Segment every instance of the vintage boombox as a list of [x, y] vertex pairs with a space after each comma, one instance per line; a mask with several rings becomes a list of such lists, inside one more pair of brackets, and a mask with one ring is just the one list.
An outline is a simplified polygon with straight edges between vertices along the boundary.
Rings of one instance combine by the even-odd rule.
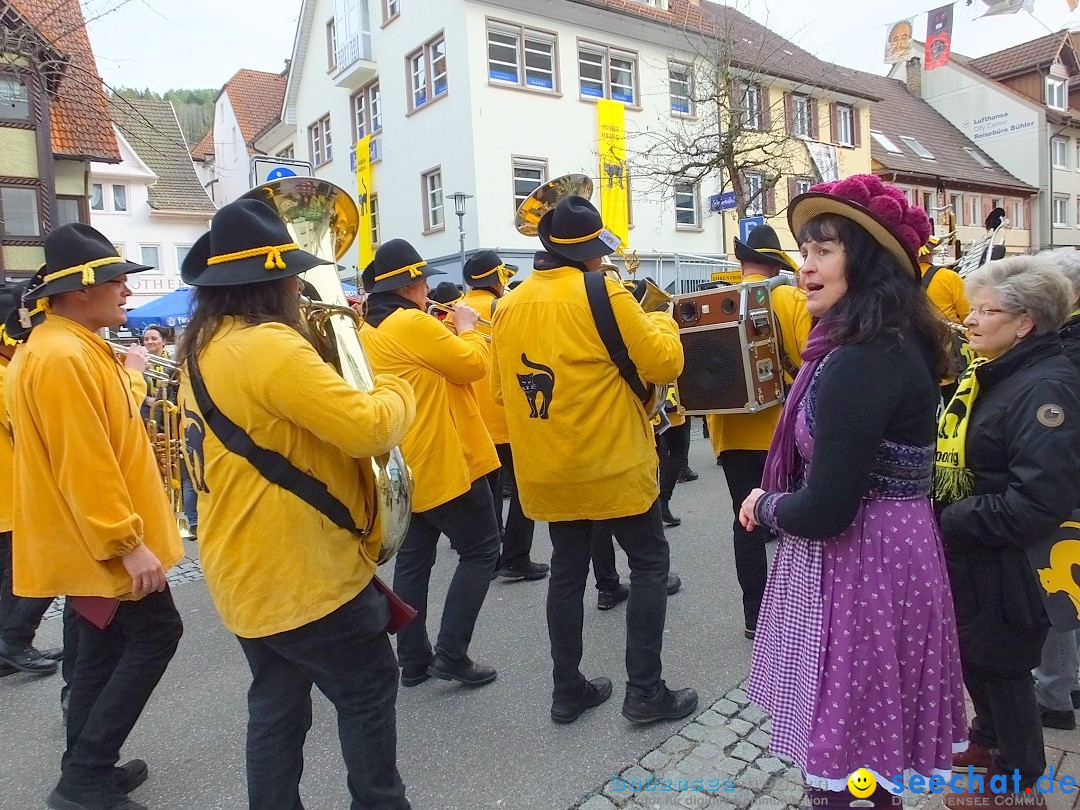
[[688, 414], [727, 413], [751, 413], [782, 403], [784, 396], [783, 376], [771, 299], [771, 282], [749, 282], [716, 287], [674, 297], [673, 316], [678, 325], [685, 357], [684, 371], [675, 384], [681, 408]]

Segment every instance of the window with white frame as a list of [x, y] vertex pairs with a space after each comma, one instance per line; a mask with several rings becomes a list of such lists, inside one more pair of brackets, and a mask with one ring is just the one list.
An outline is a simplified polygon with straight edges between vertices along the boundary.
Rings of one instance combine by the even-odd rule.
[[1077, 139], [1076, 144], [1076, 150], [1075, 157], [1076, 155], [1075, 168], [1078, 171], [1080, 171], [1080, 139]]
[[369, 202], [369, 207], [371, 227], [371, 239], [373, 248], [377, 248], [380, 243], [380, 239], [378, 198], [378, 194], [376, 193], [371, 195]]
[[1079, 229], [1080, 227], [1080, 195], [1076, 199], [1076, 208], [1077, 220], [1076, 224]]
[[1067, 227], [1069, 218], [1068, 215], [1068, 209], [1069, 197], [1062, 195], [1055, 195], [1052, 202], [1052, 219], [1054, 227]]
[[676, 222], [676, 228], [693, 229], [700, 227], [701, 221], [698, 199], [697, 185], [687, 181], [674, 183], [674, 195]]
[[556, 90], [555, 52], [557, 36], [553, 33], [497, 22], [489, 21], [487, 30], [488, 64], [488, 76], [491, 81], [534, 90], [551, 91]]
[[854, 110], [852, 106], [841, 104], [836, 105], [836, 122], [837, 128], [836, 141], [839, 145], [846, 146], [855, 146], [854, 125]]
[[424, 229], [425, 233], [445, 228], [443, 189], [440, 166], [421, 174], [424, 205]]
[[309, 148], [313, 166], [318, 167], [332, 160], [332, 141], [330, 125], [330, 115], [327, 114], [308, 127], [309, 138]]
[[160, 256], [160, 246], [155, 244], [139, 244], [140, 256], [140, 263], [155, 269], [161, 269]]
[[89, 203], [90, 211], [102, 213], [128, 213], [129, 209], [128, 192], [127, 186], [122, 184], [114, 184], [92, 183]]
[[992, 169], [993, 167], [991, 163], [980, 153], [971, 147], [963, 147], [963, 150], [976, 162], [985, 169]]
[[902, 150], [890, 139], [883, 132], [871, 130], [871, 136], [887, 151], [894, 154], [902, 154]]
[[794, 190], [796, 196], [803, 194], [808, 193], [812, 185], [814, 184], [812, 179], [807, 177], [796, 177], [794, 181]]
[[592, 98], [606, 98], [633, 105], [637, 103], [637, 56], [632, 53], [617, 50], [594, 44], [579, 43], [578, 50], [580, 95]]
[[933, 221], [935, 215], [933, 211], [933, 193], [928, 191], [923, 191], [921, 194], [921, 206], [929, 218]]
[[764, 209], [764, 179], [761, 174], [753, 172], [749, 172], [744, 175], [745, 188], [747, 199], [747, 207], [746, 205], [747, 216], [762, 216]]
[[934, 155], [914, 137], [906, 136], [900, 136], [902, 141], [920, 158], [926, 160], [935, 160]]
[[112, 211], [119, 213], [126, 213], [128, 210], [128, 203], [127, 186], [120, 184], [112, 184]]
[[672, 114], [690, 116], [694, 115], [694, 109], [692, 99], [692, 74], [690, 65], [679, 63], [670, 63], [669, 68], [669, 79], [670, 109]]
[[90, 204], [90, 211], [105, 212], [104, 188], [102, 183], [94, 183], [91, 185]]
[[383, 13], [384, 25], [400, 15], [400, 0], [383, 0]]
[[358, 90], [351, 98], [352, 119], [355, 142], [368, 135], [377, 136], [382, 130], [381, 99], [379, 83], [376, 81]]
[[326, 24], [326, 38], [328, 71], [334, 70], [337, 65], [337, 52], [338, 48], [336, 24], [332, 17]]
[[179, 245], [175, 245], [177, 268], [182, 267], [183, 262], [186, 258], [192, 246], [190, 245]]
[[441, 34], [406, 57], [409, 86], [409, 104], [410, 112], [437, 98], [444, 96], [448, 89], [445, 40]]
[[1012, 210], [1011, 225], [1015, 228], [1022, 229], [1025, 227], [1024, 222], [1024, 205], [1023, 201], [1015, 200], [1012, 203]]
[[995, 197], [991, 199], [991, 209], [995, 209], [1000, 208], [1004, 209], [1003, 199]]
[[1051, 108], [1063, 111], [1066, 109], [1066, 81], [1047, 75], [1045, 84], [1046, 104]]
[[812, 121], [812, 101], [808, 96], [794, 95], [791, 98], [791, 111], [792, 115], [791, 130], [792, 134], [798, 137], [811, 137]]
[[1067, 156], [1068, 148], [1068, 141], [1064, 138], [1056, 137], [1051, 139], [1051, 153], [1052, 167], [1060, 169], [1064, 169], [1068, 168]]
[[980, 195], [972, 195], [967, 198], [969, 209], [969, 214], [967, 218], [968, 222], [973, 225], [983, 221], [982, 202]]
[[761, 85], [752, 84], [744, 86], [742, 102], [742, 125], [744, 129], [749, 130], [759, 131], [764, 129], [763, 99], [764, 95]]
[[275, 156], [288, 159], [294, 159], [295, 155], [294, 144], [290, 144], [277, 152]]
[[530, 158], [514, 158], [512, 166], [513, 182], [514, 208], [515, 212], [524, 200], [537, 188], [547, 182], [548, 167], [546, 160]]
[[963, 196], [959, 194], [952, 194], [949, 199], [952, 212], [955, 218], [955, 225], [960, 226], [964, 224]]
[[7, 74], [0, 77], [0, 118], [8, 121], [25, 122], [31, 120], [31, 92], [19, 74]]

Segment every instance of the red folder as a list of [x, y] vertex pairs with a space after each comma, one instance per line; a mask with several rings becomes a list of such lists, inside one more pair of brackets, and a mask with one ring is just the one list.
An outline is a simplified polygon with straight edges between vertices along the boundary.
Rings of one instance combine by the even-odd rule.
[[72, 608], [75, 612], [100, 630], [104, 630], [114, 618], [120, 603], [119, 599], [95, 596], [72, 596], [66, 598], [71, 602]]
[[388, 633], [395, 634], [409, 624], [417, 616], [417, 610], [402, 599], [376, 575], [373, 579], [374, 586], [387, 598], [389, 610], [389, 619], [386, 629]]

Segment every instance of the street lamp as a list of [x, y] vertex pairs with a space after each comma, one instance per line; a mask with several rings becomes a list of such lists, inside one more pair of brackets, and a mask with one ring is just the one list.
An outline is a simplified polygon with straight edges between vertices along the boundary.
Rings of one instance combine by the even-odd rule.
[[473, 195], [459, 191], [450, 195], [454, 202], [454, 209], [459, 221], [459, 249], [462, 272], [464, 275], [465, 253], [465, 241], [464, 218], [466, 211], [466, 200], [472, 199]]

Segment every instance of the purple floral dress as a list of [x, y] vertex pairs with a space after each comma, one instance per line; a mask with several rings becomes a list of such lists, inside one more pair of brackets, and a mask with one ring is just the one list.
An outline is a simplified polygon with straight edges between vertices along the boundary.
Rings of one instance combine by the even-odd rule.
[[[882, 440], [869, 489], [849, 529], [828, 540], [809, 540], [782, 533], [762, 604], [752, 659], [749, 696], [772, 715], [772, 750], [796, 762], [810, 787], [842, 792], [852, 771], [866, 767], [886, 789], [894, 777], [949, 775], [953, 754], [967, 748], [967, 726], [954, 611], [939, 534], [928, 496], [934, 447], [913, 447]], [[813, 451], [814, 387], [827, 358], [820, 365], [796, 416], [795, 441], [804, 479]], [[783, 493], [766, 493], [758, 509], [767, 522]]]

